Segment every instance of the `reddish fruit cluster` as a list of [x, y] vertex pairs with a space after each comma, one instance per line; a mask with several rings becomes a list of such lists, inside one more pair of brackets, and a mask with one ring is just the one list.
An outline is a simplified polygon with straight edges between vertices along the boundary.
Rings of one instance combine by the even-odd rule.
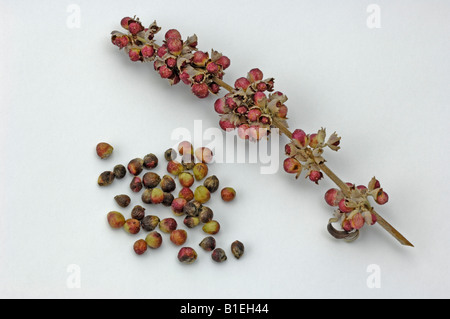
[[362, 228], [364, 224], [371, 225], [375, 224], [377, 220], [377, 216], [372, 212], [370, 203], [368, 201], [368, 197], [373, 197], [376, 202], [381, 205], [386, 203], [388, 200], [388, 195], [380, 186], [379, 181], [374, 178], [369, 183], [367, 187], [363, 185], [354, 186], [356, 185], [351, 183], [346, 183], [349, 189], [349, 196], [344, 196], [344, 194], [341, 190], [334, 188], [328, 190], [325, 194], [324, 198], [328, 205], [332, 206], [337, 208], [336, 214], [340, 221], [343, 230], [350, 232], [354, 230], [358, 230]]
[[216, 51], [212, 50], [211, 55], [197, 49], [197, 36], [195, 35], [183, 40], [179, 31], [175, 29], [171, 29], [166, 32], [162, 46], [157, 45], [154, 41], [154, 35], [161, 29], [154, 21], [148, 28], [144, 28], [141, 22], [136, 18], [126, 17], [122, 19], [121, 24], [124, 29], [128, 30], [128, 35], [118, 31], [113, 31], [111, 39], [112, 43], [127, 52], [131, 61], [135, 61], [147, 62], [154, 61], [154, 69], [159, 73], [161, 77], [168, 80], [171, 85], [175, 85], [181, 81], [186, 84], [191, 86], [191, 90], [193, 94], [200, 98], [206, 98], [210, 93], [217, 94], [221, 86], [214, 82], [214, 78], [222, 79], [224, 74], [224, 70], [230, 66], [230, 59]]
[[285, 104], [287, 98], [282, 92], [266, 93], [273, 91], [274, 82], [274, 78], [264, 79], [261, 69], [255, 68], [248, 72], [247, 77], [242, 77], [235, 81], [235, 90], [227, 94], [223, 97], [216, 100], [214, 107], [215, 111], [220, 114], [219, 126], [225, 131], [238, 129], [238, 134], [242, 139], [259, 140], [269, 134], [275, 118], [284, 124], [287, 117], [287, 108]]

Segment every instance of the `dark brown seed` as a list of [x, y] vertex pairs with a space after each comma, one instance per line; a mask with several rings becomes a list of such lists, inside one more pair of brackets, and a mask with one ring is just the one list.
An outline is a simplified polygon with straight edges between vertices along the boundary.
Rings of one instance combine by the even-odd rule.
[[116, 195], [114, 198], [118, 205], [122, 207], [126, 207], [130, 204], [131, 200], [131, 199], [128, 195], [122, 194], [120, 195]]
[[199, 215], [199, 210], [202, 206], [199, 202], [195, 201], [187, 202], [183, 209], [183, 213], [184, 213], [189, 216], [196, 217]]
[[101, 186], [107, 186], [111, 184], [114, 180], [115, 179], [115, 175], [114, 172], [110, 171], [106, 171], [102, 173], [101, 173], [98, 179], [98, 185]]
[[142, 181], [140, 177], [136, 176], [135, 176], [130, 183], [130, 188], [133, 192], [137, 193], [140, 192], [143, 187]]
[[207, 178], [206, 178], [203, 184], [211, 193], [214, 193], [219, 187], [219, 182], [218, 178], [214, 175]]
[[192, 170], [195, 165], [195, 156], [191, 154], [186, 154], [182, 156], [182, 160], [181, 163], [187, 171], [188, 170]]
[[244, 253], [244, 247], [243, 243], [237, 240], [233, 242], [231, 246], [231, 250], [235, 258], [239, 259]]
[[153, 231], [158, 225], [160, 221], [159, 217], [152, 215], [146, 215], [141, 221], [141, 226], [144, 230], [149, 231]]
[[142, 202], [146, 203], [147, 204], [152, 204], [151, 197], [152, 189], [145, 189], [142, 194], [141, 196]]
[[143, 162], [144, 167], [148, 169], [152, 169], [156, 167], [157, 167], [158, 163], [158, 159], [154, 154], [150, 153], [151, 154], [147, 154], [143, 159], [144, 163]]
[[204, 223], [208, 223], [209, 222], [213, 219], [214, 215], [212, 210], [208, 207], [206, 206], [202, 206], [199, 211], [199, 215], [200, 222]]
[[115, 178], [119, 179], [123, 178], [126, 174], [126, 169], [124, 165], [120, 164], [119, 164], [115, 166], [113, 170], [115, 177]]
[[142, 179], [144, 187], [149, 188], [154, 188], [158, 186], [161, 180], [160, 176], [157, 174], [153, 172], [148, 172], [143, 175]]
[[145, 208], [139, 205], [137, 205], [132, 209], [131, 216], [133, 219], [142, 220], [145, 216]]
[[165, 159], [168, 161], [172, 161], [176, 159], [177, 157], [177, 153], [174, 149], [170, 148], [171, 149], [166, 150], [164, 154]]
[[199, 245], [201, 247], [205, 250], [208, 251], [212, 251], [215, 249], [216, 245], [216, 241], [213, 236], [208, 236], [203, 239]]
[[171, 206], [172, 203], [174, 199], [174, 196], [170, 193], [164, 192], [163, 194], [164, 198], [162, 202], [163, 205], [167, 207]]
[[220, 248], [216, 248], [212, 253], [211, 256], [214, 261], [219, 263], [223, 262], [227, 260], [227, 257], [224, 250]]
[[166, 192], [170, 193], [176, 189], [176, 184], [174, 180], [171, 176], [167, 175], [164, 175], [160, 183], [161, 189], [165, 192]]

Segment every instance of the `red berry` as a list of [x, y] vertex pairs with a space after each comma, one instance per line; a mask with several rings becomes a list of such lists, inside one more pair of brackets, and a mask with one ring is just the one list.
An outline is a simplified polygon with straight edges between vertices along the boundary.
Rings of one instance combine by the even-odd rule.
[[237, 79], [235, 83], [235, 88], [238, 89], [243, 88], [241, 89], [246, 90], [251, 83], [250, 82], [247, 78], [243, 77]]
[[155, 51], [153, 47], [149, 45], [145, 45], [141, 50], [142, 55], [144, 58], [148, 58], [153, 56], [155, 52]]
[[308, 145], [308, 138], [306, 134], [303, 130], [299, 129], [297, 129], [293, 131], [292, 135], [292, 139], [296, 140], [299, 142], [300, 146], [305, 147]]
[[293, 174], [297, 174], [302, 171], [302, 167], [300, 163], [297, 159], [293, 158], [287, 158], [284, 162], [283, 166], [285, 171], [288, 173]]
[[181, 35], [179, 31], [175, 29], [171, 29], [167, 31], [165, 35], [165, 39], [167, 40], [171, 38], [181, 39]]
[[205, 98], [209, 95], [209, 91], [208, 86], [206, 83], [194, 83], [191, 89], [194, 94], [195, 95], [200, 98]]
[[136, 22], [133, 22], [129, 23], [128, 28], [131, 34], [135, 35], [140, 32], [144, 30], [143, 26], [138, 22], [134, 21]]
[[342, 211], [344, 213], [349, 213], [353, 211], [353, 208], [346, 206], [346, 201], [344, 197], [343, 200], [342, 198], [338, 205], [341, 212]]
[[235, 129], [236, 126], [231, 122], [228, 120], [221, 119], [219, 122], [220, 127], [224, 130], [226, 131], [230, 130]]
[[218, 60], [215, 61], [215, 63], [221, 66], [224, 70], [228, 68], [229, 67], [231, 63], [229, 58], [225, 56], [221, 56]]
[[207, 61], [209, 58], [209, 54], [202, 51], [196, 51], [193, 56], [192, 61], [196, 66], [203, 67], [205, 66]]
[[257, 68], [254, 68], [248, 72], [248, 78], [250, 81], [251, 82], [255, 82], [259, 81], [263, 79], [263, 74], [261, 70]]
[[309, 175], [309, 179], [317, 184], [318, 184], [318, 181], [323, 178], [323, 176], [322, 172], [316, 170], [312, 170]]
[[172, 70], [165, 65], [162, 65], [159, 69], [158, 71], [161, 77], [164, 78], [168, 78], [172, 76], [173, 72]]
[[170, 53], [174, 55], [180, 55], [183, 47], [183, 43], [180, 39], [176, 38], [169, 38], [167, 41], [167, 47]]
[[135, 48], [134, 48], [129, 51], [129, 56], [130, 60], [135, 62], [140, 60], [141, 59], [140, 50], [141, 49]]

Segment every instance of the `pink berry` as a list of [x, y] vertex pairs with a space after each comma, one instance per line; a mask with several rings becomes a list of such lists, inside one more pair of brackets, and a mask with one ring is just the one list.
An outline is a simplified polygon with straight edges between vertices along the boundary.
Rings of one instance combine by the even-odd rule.
[[260, 107], [264, 107], [267, 101], [267, 99], [266, 95], [262, 92], [256, 92], [253, 97], [254, 104]]
[[219, 71], [218, 65], [217, 64], [213, 62], [208, 62], [206, 66], [206, 70], [210, 73], [215, 74]]
[[124, 17], [121, 21], [121, 25], [123, 28], [128, 30], [128, 25], [130, 20], [132, 20], [132, 18], [128, 17]]
[[380, 190], [377, 194], [375, 198], [375, 200], [378, 204], [382, 205], [388, 202], [389, 198], [388, 194], [381, 189]]
[[346, 206], [346, 201], [344, 197], [343, 199], [341, 199], [338, 205], [341, 212], [345, 213], [349, 213], [353, 211], [353, 208]]
[[214, 83], [210, 83], [209, 88], [210, 92], [214, 94], [217, 94], [219, 92], [220, 88], [221, 87], [217, 84], [213, 82]]
[[227, 69], [230, 65], [231, 63], [229, 58], [225, 56], [221, 56], [218, 60], [215, 61], [215, 63], [221, 66], [222, 66], [223, 70]]
[[300, 129], [297, 129], [293, 131], [292, 135], [292, 139], [296, 140], [299, 142], [300, 146], [305, 147], [308, 145], [308, 137], [304, 131]]
[[176, 65], [177, 61], [176, 59], [171, 57], [172, 58], [169, 58], [165, 61], [167, 66], [170, 68], [174, 68]]
[[262, 113], [260, 109], [258, 108], [254, 108], [250, 110], [249, 109], [247, 116], [248, 120], [252, 122], [256, 122], [258, 120]]
[[135, 62], [140, 60], [141, 59], [140, 50], [141, 49], [135, 48], [134, 48], [129, 51], [129, 56], [130, 60]]
[[183, 43], [180, 39], [176, 38], [169, 38], [166, 43], [167, 45], [167, 47], [170, 53], [174, 55], [180, 55], [183, 47]]
[[269, 124], [269, 125], [271, 124], [271, 120], [270, 117], [264, 115], [259, 118], [259, 122], [263, 124]]
[[246, 106], [242, 105], [243, 106], [238, 107], [236, 110], [237, 113], [242, 115], [246, 114], [248, 110]]
[[165, 35], [165, 39], [167, 40], [171, 38], [181, 39], [181, 35], [179, 31], [175, 29], [171, 29], [167, 31]]
[[172, 76], [173, 72], [172, 70], [165, 65], [162, 65], [159, 69], [158, 71], [161, 77], [164, 78], [170, 78]]
[[247, 78], [243, 77], [237, 79], [235, 83], [235, 88], [238, 89], [243, 88], [241, 89], [246, 90], [251, 83], [250, 82]]
[[219, 126], [224, 130], [226, 131], [235, 129], [236, 126], [230, 121], [229, 120], [221, 119], [219, 122]]
[[220, 114], [225, 114], [227, 110], [226, 103], [225, 105], [225, 100], [224, 98], [220, 98], [215, 101], [214, 106], [215, 111]]
[[277, 115], [281, 118], [286, 118], [288, 110], [287, 106], [283, 104], [279, 106], [278, 109]]
[[330, 189], [326, 192], [324, 197], [327, 204], [333, 207], [334, 207], [338, 206], [340, 201], [343, 199], [343, 195], [341, 191], [335, 188], [331, 188], [333, 189]]
[[167, 46], [163, 45], [162, 46], [158, 48], [157, 53], [158, 57], [162, 58], [165, 54], [167, 54], [168, 51]]
[[237, 103], [235, 102], [233, 98], [229, 97], [227, 97], [225, 101], [226, 101], [226, 105], [231, 109], [233, 110], [237, 107]]
[[318, 138], [317, 133], [314, 133], [310, 135], [309, 147], [310, 146], [312, 148], [316, 148], [318, 144]]
[[238, 128], [238, 136], [243, 139], [249, 139], [249, 125], [247, 124], [241, 124]]
[[155, 51], [153, 47], [149, 45], [145, 45], [141, 50], [142, 55], [144, 58], [148, 58], [153, 56], [155, 52]]
[[361, 213], [356, 213], [352, 218], [350, 222], [351, 222], [351, 226], [355, 229], [357, 229], [357, 230], [363, 227], [365, 222], [364, 218]]
[[185, 71], [183, 71], [180, 75], [181, 82], [182, 80], [186, 85], [190, 85], [191, 83], [191, 78], [189, 74]]
[[363, 185], [359, 185], [355, 188], [361, 190], [366, 190], [367, 188], [367, 187]]
[[192, 61], [196, 66], [203, 67], [205, 66], [207, 61], [209, 58], [209, 54], [202, 51], [196, 51], [193, 56]]
[[262, 82], [259, 82], [256, 87], [257, 89], [257, 91], [262, 92], [266, 91], [267, 90], [267, 86], [266, 83]]
[[135, 35], [140, 32], [144, 30], [143, 26], [138, 22], [134, 21], [136, 22], [133, 22], [129, 23], [128, 28], [129, 32], [134, 35]]
[[346, 231], [349, 232], [353, 230], [353, 228], [350, 221], [351, 220], [345, 219], [342, 224], [342, 228]]
[[259, 140], [268, 135], [268, 129], [266, 128], [261, 127], [258, 125], [251, 125], [248, 131], [249, 133], [249, 139], [255, 141]]
[[194, 83], [191, 89], [194, 94], [195, 95], [200, 98], [206, 98], [209, 94], [208, 85], [205, 83]]
[[261, 70], [257, 68], [254, 68], [248, 72], [248, 78], [252, 83], [255, 82], [259, 81], [263, 79], [263, 74]]
[[318, 181], [323, 178], [323, 176], [322, 172], [316, 170], [312, 170], [309, 175], [309, 179], [313, 182], [316, 182], [314, 183], [318, 184]]
[[298, 174], [302, 169], [301, 163], [297, 160], [294, 158], [287, 158], [284, 162], [283, 167], [286, 172], [292, 174]]

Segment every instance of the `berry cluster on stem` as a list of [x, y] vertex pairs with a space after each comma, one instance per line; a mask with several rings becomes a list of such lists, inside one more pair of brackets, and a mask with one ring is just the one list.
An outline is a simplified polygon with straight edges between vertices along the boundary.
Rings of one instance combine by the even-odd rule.
[[[183, 40], [179, 30], [171, 29], [166, 32], [162, 45], [157, 45], [153, 37], [162, 29], [154, 22], [146, 29], [137, 18], [124, 17], [121, 22], [122, 27], [127, 30], [127, 34], [113, 30], [111, 39], [113, 44], [126, 51], [131, 61], [153, 62], [155, 70], [172, 85], [182, 82], [190, 86], [192, 93], [200, 98], [205, 98], [210, 94], [217, 94], [222, 87], [229, 92], [214, 102], [214, 110], [220, 115], [219, 126], [226, 131], [237, 130], [241, 138], [256, 141], [268, 136], [273, 128], [277, 128], [279, 132], [287, 136], [290, 141], [285, 147], [287, 157], [283, 165], [285, 171], [298, 177], [304, 170], [306, 178], [317, 184], [326, 175], [339, 187], [328, 190], [324, 198], [329, 205], [337, 207], [334, 217], [329, 220], [327, 229], [334, 238], [352, 241], [359, 237], [359, 230], [365, 224], [371, 225], [378, 223], [403, 245], [413, 246], [410, 242], [376, 212], [369, 202], [367, 197], [371, 197], [379, 204], [385, 204], [388, 200], [388, 194], [379, 187], [379, 183], [374, 177], [367, 187], [345, 183], [325, 164], [324, 149], [339, 150], [340, 138], [335, 132], [326, 139], [325, 129], [320, 129], [317, 133], [307, 134], [301, 129], [290, 131], [286, 120], [288, 108], [285, 104], [287, 96], [279, 91], [274, 91], [274, 78], [264, 78], [262, 70], [255, 68], [250, 70], [245, 77], [238, 78], [232, 86], [223, 81], [224, 72], [230, 65], [230, 59], [215, 50], [211, 50], [211, 54], [197, 49], [198, 40], [196, 34]], [[337, 230], [331, 225], [335, 222], [340, 222], [342, 230]]]

